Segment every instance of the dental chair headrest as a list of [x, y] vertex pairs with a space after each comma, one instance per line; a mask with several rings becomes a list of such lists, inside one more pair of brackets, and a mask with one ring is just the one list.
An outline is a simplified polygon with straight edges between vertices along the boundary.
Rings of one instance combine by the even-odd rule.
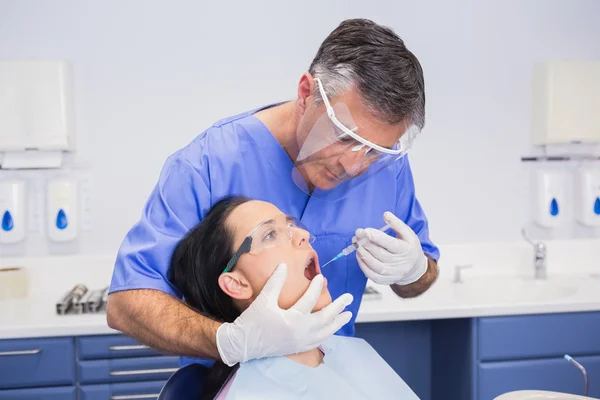
[[185, 366], [176, 371], [168, 380], [159, 395], [158, 400], [196, 400], [201, 398], [205, 379], [210, 368], [201, 364], [194, 363]]

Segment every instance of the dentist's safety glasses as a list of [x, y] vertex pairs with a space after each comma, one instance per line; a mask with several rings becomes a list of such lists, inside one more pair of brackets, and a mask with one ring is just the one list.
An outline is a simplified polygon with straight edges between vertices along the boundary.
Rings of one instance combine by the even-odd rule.
[[283, 245], [289, 244], [293, 238], [293, 229], [300, 229], [309, 233], [308, 243], [313, 243], [315, 239], [306, 226], [297, 219], [293, 217], [283, 214], [279, 214], [262, 222], [250, 231], [238, 249], [228, 263], [223, 273], [231, 271], [241, 256], [246, 253], [256, 255], [267, 249]]
[[[417, 126], [413, 125], [409, 127], [392, 147], [383, 147], [364, 138], [358, 133], [359, 129], [355, 123], [347, 106], [343, 103], [330, 104], [320, 80], [315, 78], [317, 84], [327, 112], [319, 118], [305, 138], [298, 138], [299, 153], [292, 171], [292, 177], [297, 186], [308, 194], [328, 200], [337, 200], [374, 174], [402, 157], [407, 153], [420, 130]], [[307, 183], [305, 177], [318, 188], [315, 189]], [[330, 195], [333, 191], [338, 193], [334, 196]]]

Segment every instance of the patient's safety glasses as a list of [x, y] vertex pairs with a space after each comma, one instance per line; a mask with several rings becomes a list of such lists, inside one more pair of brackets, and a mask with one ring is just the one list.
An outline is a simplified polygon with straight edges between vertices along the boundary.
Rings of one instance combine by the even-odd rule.
[[250, 231], [223, 271], [225, 273], [231, 271], [241, 256], [246, 253], [255, 255], [260, 254], [263, 250], [287, 244], [291, 242], [294, 229], [300, 229], [309, 232], [309, 237], [308, 242], [313, 243], [315, 238], [304, 225], [296, 218], [284, 214], [280, 214], [262, 222]]

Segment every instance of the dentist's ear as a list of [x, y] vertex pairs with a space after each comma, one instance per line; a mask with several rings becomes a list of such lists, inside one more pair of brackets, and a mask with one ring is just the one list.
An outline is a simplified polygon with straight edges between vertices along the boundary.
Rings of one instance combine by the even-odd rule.
[[315, 83], [313, 77], [306, 71], [301, 77], [298, 86], [298, 90], [297, 94], [298, 98], [297, 103], [299, 107], [302, 115], [306, 112], [308, 99], [314, 92], [314, 87]]
[[234, 299], [241, 300], [247, 300], [251, 298], [253, 294], [252, 289], [249, 283], [245, 277], [241, 274], [236, 271], [235, 271], [219, 275], [218, 282], [219, 286], [223, 291], [226, 294]]

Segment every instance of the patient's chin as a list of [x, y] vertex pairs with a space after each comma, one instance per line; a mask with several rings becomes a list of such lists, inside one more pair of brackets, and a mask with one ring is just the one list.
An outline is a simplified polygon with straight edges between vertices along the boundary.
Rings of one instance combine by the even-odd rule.
[[320, 310], [324, 308], [328, 305], [332, 303], [332, 299], [330, 294], [328, 290], [324, 288], [314, 308], [313, 307], [313, 312], [319, 311]]
[[[306, 293], [309, 287], [310, 282], [306, 280], [295, 281], [288, 278], [288, 280], [282, 289], [278, 302], [279, 307], [286, 310], [295, 305]], [[322, 309], [332, 302], [332, 299], [327, 286], [327, 281], [325, 278], [324, 283], [318, 298], [313, 308], [313, 312]]]

